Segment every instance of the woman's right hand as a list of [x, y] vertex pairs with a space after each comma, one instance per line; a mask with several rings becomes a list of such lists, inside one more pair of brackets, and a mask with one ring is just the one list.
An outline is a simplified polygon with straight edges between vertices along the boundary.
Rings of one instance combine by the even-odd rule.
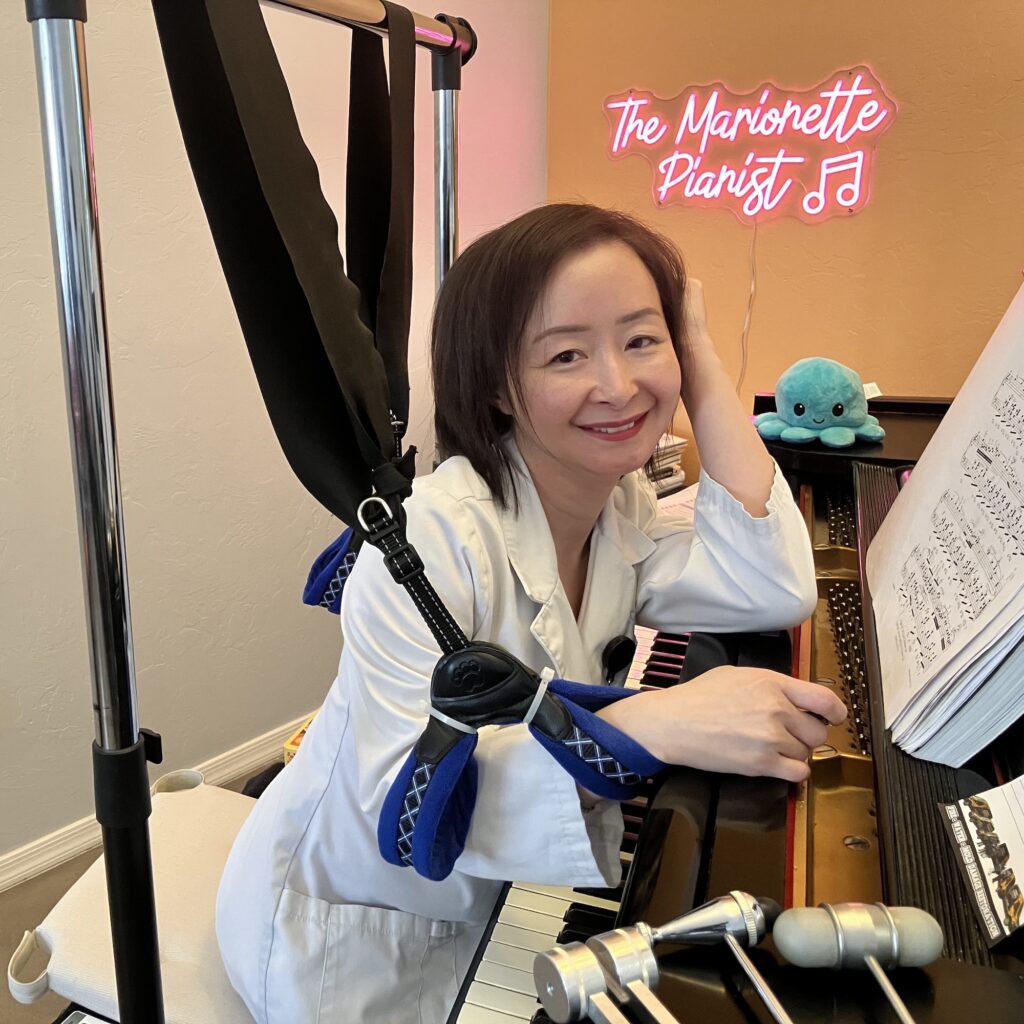
[[683, 684], [660, 690], [646, 691], [603, 708], [599, 716], [634, 739], [663, 762], [713, 771], [753, 776], [766, 775], [797, 783], [808, 777], [810, 751], [826, 741], [827, 729], [825, 721], [837, 725], [846, 719], [846, 707], [827, 687], [758, 668], [723, 666], [711, 670]]

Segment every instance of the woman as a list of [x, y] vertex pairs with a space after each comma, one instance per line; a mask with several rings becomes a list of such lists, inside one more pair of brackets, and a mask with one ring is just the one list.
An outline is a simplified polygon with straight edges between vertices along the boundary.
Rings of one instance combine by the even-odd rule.
[[[580, 681], [601, 682], [600, 654], [608, 640], [639, 623], [667, 630], [753, 630], [786, 627], [807, 618], [816, 595], [808, 536], [788, 489], [747, 420], [708, 338], [700, 286], [686, 280], [673, 247], [628, 217], [585, 205], [557, 205], [535, 210], [477, 240], [456, 262], [439, 296], [433, 328], [433, 368], [439, 447], [448, 458], [433, 475], [417, 481], [407, 508], [409, 535], [438, 594], [469, 637], [499, 644], [533, 669]], [[376, 848], [376, 825], [384, 795], [426, 723], [430, 675], [440, 653], [410, 598], [389, 576], [377, 551], [365, 548], [346, 587], [342, 606], [343, 650], [337, 679], [295, 759], [258, 802], [229, 857], [218, 901], [218, 937], [229, 975], [259, 1023], [346, 1020], [375, 1024], [442, 1024], [504, 879], [577, 886], [615, 884], [622, 822], [619, 806], [580, 789], [521, 725], [482, 730], [477, 748], [478, 798], [465, 849], [448, 878], [436, 883], [384, 862]], [[664, 761], [707, 769], [803, 779], [810, 751], [846, 710], [826, 689], [766, 671], [729, 667], [712, 671], [683, 686], [640, 694], [606, 707], [600, 714]], [[683, 395], [704, 465], [694, 524], [660, 516], [643, 469]]]

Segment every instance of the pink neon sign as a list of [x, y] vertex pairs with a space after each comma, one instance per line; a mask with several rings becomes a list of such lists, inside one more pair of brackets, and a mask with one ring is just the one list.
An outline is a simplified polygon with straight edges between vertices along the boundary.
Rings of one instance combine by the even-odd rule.
[[836, 73], [812, 89], [797, 93], [767, 83], [745, 95], [731, 93], [720, 83], [693, 87], [668, 100], [635, 89], [604, 101], [610, 127], [610, 154], [614, 159], [640, 153], [650, 161], [653, 173], [653, 199], [658, 206], [679, 204], [731, 209], [741, 220], [761, 220], [789, 214], [815, 224], [835, 215], [858, 212], [868, 201], [871, 168], [876, 140], [892, 124], [898, 107], [869, 69], [862, 67]]

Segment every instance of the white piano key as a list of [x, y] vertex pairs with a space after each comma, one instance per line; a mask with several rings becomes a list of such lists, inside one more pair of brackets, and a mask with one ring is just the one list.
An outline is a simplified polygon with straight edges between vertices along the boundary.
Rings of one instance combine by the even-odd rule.
[[529, 949], [525, 949], [502, 942], [491, 940], [482, 954], [482, 962], [487, 962], [525, 972], [532, 973], [533, 965], [537, 952]]
[[532, 972], [518, 969], [487, 961], [481, 961], [475, 975], [476, 981], [499, 988], [503, 988], [536, 998], [536, 988]]
[[466, 1003], [497, 1011], [514, 1017], [518, 1016], [528, 1021], [540, 1007], [536, 995], [527, 995], [484, 984], [478, 981], [470, 986], [466, 996]]
[[492, 940], [535, 952], [544, 952], [554, 945], [554, 937], [537, 932], [507, 925], [499, 922], [495, 926], [492, 933]]
[[559, 898], [566, 899], [573, 903], [609, 910], [615, 913], [619, 908], [619, 903], [573, 890], [565, 887], [557, 887], [531, 883], [516, 883], [515, 887], [534, 892], [555, 896]]
[[464, 1004], [457, 1018], [457, 1024], [520, 1024], [531, 1019], [511, 1015], [474, 1005]]
[[561, 930], [563, 925], [562, 916], [558, 916], [534, 912], [506, 904], [501, 910], [497, 919], [501, 923], [555, 937]]
[[571, 903], [570, 899], [513, 887], [508, 890], [505, 903], [508, 905], [521, 908], [525, 910], [563, 918]]

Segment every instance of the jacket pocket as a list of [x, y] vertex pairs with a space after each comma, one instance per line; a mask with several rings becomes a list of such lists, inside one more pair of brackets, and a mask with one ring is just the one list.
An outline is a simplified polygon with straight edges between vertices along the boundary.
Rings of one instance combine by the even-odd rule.
[[267, 977], [267, 1024], [337, 1024], [343, 1020], [365, 1024], [443, 1024], [457, 992], [456, 939], [460, 927], [450, 922], [428, 920], [405, 912], [353, 904], [334, 904], [284, 889], [277, 915]]

